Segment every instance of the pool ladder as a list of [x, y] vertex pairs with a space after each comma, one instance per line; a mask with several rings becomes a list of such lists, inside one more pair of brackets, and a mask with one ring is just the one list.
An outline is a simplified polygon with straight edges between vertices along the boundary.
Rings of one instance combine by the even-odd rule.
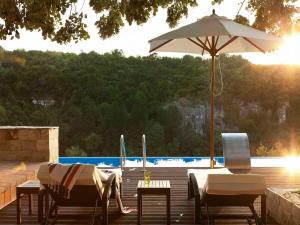
[[124, 135], [121, 135], [120, 138], [120, 167], [122, 171], [123, 169], [123, 168], [126, 164], [126, 150], [125, 146]]
[[[126, 166], [126, 150], [125, 146], [124, 135], [121, 135], [120, 138], [120, 167], [122, 171], [124, 169], [122, 168]], [[141, 171], [146, 171], [146, 165], [147, 159], [146, 152], [147, 154], [146, 145], [146, 138], [145, 134], [143, 134], [142, 139], [142, 151], [143, 163], [143, 167]]]

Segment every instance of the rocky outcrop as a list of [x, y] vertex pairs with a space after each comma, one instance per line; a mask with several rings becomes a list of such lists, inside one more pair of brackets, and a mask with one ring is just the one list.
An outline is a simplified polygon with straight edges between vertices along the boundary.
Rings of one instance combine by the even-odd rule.
[[[180, 99], [168, 105], [169, 106], [174, 104], [180, 113], [183, 119], [183, 125], [191, 124], [197, 134], [201, 134], [201, 136], [204, 132], [203, 128], [204, 128], [205, 123], [209, 120], [210, 116], [210, 108], [208, 104], [204, 104], [194, 103], [184, 98]], [[223, 109], [220, 109], [216, 108], [215, 110], [215, 114], [214, 114], [216, 126], [224, 128], [224, 123], [223, 121], [224, 117], [224, 113]]]
[[[181, 115], [183, 119], [183, 125], [191, 124], [197, 134], [201, 134], [205, 133], [203, 129], [206, 122], [209, 121], [210, 115], [210, 108], [209, 104], [201, 103], [196, 103], [189, 100], [185, 98], [182, 98], [165, 106], [167, 107], [172, 106], [176, 106]], [[258, 113], [264, 110], [257, 102], [247, 102], [247, 103], [240, 101], [236, 100], [235, 102], [239, 107], [239, 114], [241, 118], [245, 117], [252, 113]], [[224, 108], [216, 107], [214, 116], [215, 118], [215, 125], [217, 129], [219, 128], [223, 130], [227, 127], [224, 122], [225, 113], [223, 109]], [[278, 120], [278, 124], [281, 124], [285, 122], [287, 118], [287, 110], [289, 106], [289, 102], [283, 102], [277, 110], [276, 113]], [[271, 109], [266, 113], [271, 114]]]

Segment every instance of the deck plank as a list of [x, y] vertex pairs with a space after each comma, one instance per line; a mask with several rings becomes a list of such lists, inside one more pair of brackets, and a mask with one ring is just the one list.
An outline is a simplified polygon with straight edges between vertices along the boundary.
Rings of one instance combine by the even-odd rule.
[[[152, 174], [151, 179], [164, 180], [170, 180], [171, 186], [171, 219], [172, 224], [193, 224], [193, 214], [194, 200], [187, 200], [187, 183], [186, 168], [150, 168]], [[265, 175], [267, 184], [270, 187], [295, 188], [300, 187], [300, 173], [296, 174], [292, 174], [280, 168], [253, 168], [251, 172], [253, 173]], [[165, 220], [166, 216], [165, 211], [165, 199], [161, 196], [145, 196], [143, 199], [143, 224], [152, 225], [156, 225], [165, 224]], [[136, 192], [138, 181], [139, 180], [143, 179], [143, 174], [138, 167], [136, 170], [134, 170], [127, 168], [123, 175], [124, 189], [124, 205], [136, 208], [137, 200]], [[128, 215], [119, 215], [115, 202], [111, 201], [109, 210], [109, 218], [110, 224], [117, 225], [132, 225], [136, 224], [137, 216], [135, 212]], [[11, 225], [16, 224], [16, 203], [14, 202], [0, 211], [0, 225]], [[22, 218], [24, 225], [37, 225], [36, 218], [37, 212], [37, 200], [35, 196], [34, 201], [34, 216], [28, 216], [28, 202], [26, 198], [22, 202], [23, 206], [22, 207], [23, 211]], [[88, 224], [89, 219], [74, 219], [59, 219], [56, 224], [61, 225], [66, 225], [70, 224], [75, 225], [79, 225]], [[75, 215], [82, 212], [89, 214], [91, 210], [83, 209], [66, 208], [61, 210], [61, 212]], [[242, 213], [249, 212], [245, 209], [237, 208], [224, 209], [226, 208], [217, 208], [216, 210], [221, 213], [224, 212], [233, 213]], [[235, 221], [230, 220], [224, 221], [218, 220], [215, 224], [234, 225], [246, 225], [247, 223], [241, 220]], [[258, 208], [260, 201], [258, 200], [254, 205]], [[270, 220], [269, 220], [269, 225], [277, 225]]]

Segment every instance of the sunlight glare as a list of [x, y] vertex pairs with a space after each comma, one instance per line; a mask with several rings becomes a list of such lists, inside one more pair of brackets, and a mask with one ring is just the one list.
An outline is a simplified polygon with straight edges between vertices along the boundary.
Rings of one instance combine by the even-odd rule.
[[285, 158], [285, 167], [288, 171], [293, 172], [300, 172], [300, 157], [294, 157], [290, 156]]
[[298, 35], [294, 35], [287, 37], [284, 38], [284, 42], [280, 49], [279, 49], [277, 53], [280, 61], [285, 64], [300, 64], [300, 60], [299, 56], [300, 52], [300, 34], [296, 34]]
[[283, 37], [283, 42], [279, 49], [273, 52], [265, 53], [267, 54], [249, 53], [245, 53], [244, 56], [250, 60], [252, 62], [256, 64], [285, 64], [296, 65], [300, 65], [300, 33], [299, 33], [288, 36]]

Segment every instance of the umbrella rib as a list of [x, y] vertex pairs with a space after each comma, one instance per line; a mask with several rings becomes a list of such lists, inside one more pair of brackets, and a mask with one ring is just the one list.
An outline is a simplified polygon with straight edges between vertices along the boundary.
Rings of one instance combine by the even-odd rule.
[[253, 46], [263, 53], [265, 53], [265, 50], [264, 50], [260, 47], [247, 38], [245, 37], [242, 38], [245, 40]]
[[[204, 49], [203, 47], [202, 49], [202, 55], [203, 55], [205, 50]], [[207, 40], [207, 36], [206, 39], [204, 43], [206, 46]]]
[[[196, 43], [200, 46], [202, 46], [200, 47], [204, 49], [209, 52], [210, 52], [210, 48], [206, 46], [208, 45], [204, 44], [203, 40], [202, 42], [200, 38], [196, 37], [197, 41], [199, 41], [199, 42], [198, 44], [195, 40], [195, 43]], [[194, 41], [194, 40], [190, 39], [193, 41]]]
[[216, 41], [215, 40], [215, 44], [214, 48], [216, 49], [219, 39], [219, 35], [218, 34]]
[[[206, 37], [204, 44], [206, 45], [207, 42], [211, 50], [212, 47], [207, 36]], [[199, 40], [198, 39], [200, 38], [197, 38], [198, 42]]]
[[228, 41], [222, 45], [222, 46], [217, 49], [217, 53], [218, 52], [228, 45], [232, 42], [238, 38], [238, 36], [235, 36], [233, 37]]
[[150, 53], [154, 51], [167, 44], [173, 40], [174, 39], [169, 39], [171, 40], [168, 40], [158, 46], [153, 49], [152, 49], [149, 51]]
[[[205, 51], [206, 49], [209, 53], [210, 52], [210, 48], [211, 48], [210, 43], [209, 44], [210, 47], [209, 49], [204, 42], [198, 37], [196, 37], [196, 38], [202, 46], [204, 49], [205, 47]], [[209, 40], [207, 41], [209, 42]]]
[[202, 43], [198, 43], [192, 39], [191, 38], [187, 38], [188, 40], [200, 47], [204, 49], [209, 52], [211, 51], [206, 47], [208, 46], [203, 45], [204, 43], [199, 39]]

